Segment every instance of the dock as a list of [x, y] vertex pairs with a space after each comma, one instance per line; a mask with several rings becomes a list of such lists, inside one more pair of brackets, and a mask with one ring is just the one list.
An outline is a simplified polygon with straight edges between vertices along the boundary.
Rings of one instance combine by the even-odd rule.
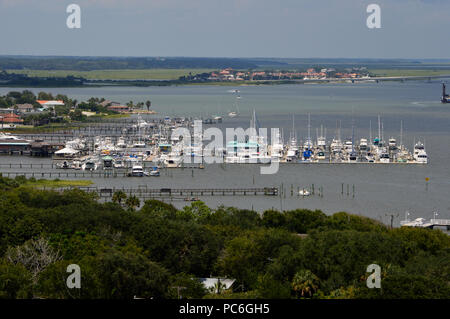
[[142, 185], [137, 188], [113, 188], [85, 187], [76, 187], [58, 188], [58, 191], [62, 191], [75, 188], [90, 193], [96, 193], [101, 198], [112, 198], [113, 194], [118, 191], [121, 191], [130, 196], [135, 196], [142, 199], [151, 198], [181, 196], [276, 196], [280, 193], [277, 187], [251, 188], [198, 188], [200, 189], [192, 188], [185, 188], [181, 189], [175, 188], [160, 188], [156, 189], [147, 187], [147, 185]]

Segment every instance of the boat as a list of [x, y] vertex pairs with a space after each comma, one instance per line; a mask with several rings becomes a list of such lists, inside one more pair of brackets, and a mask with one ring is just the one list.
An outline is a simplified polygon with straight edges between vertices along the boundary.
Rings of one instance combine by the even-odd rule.
[[160, 176], [160, 172], [158, 167], [156, 166], [152, 167], [151, 167], [149, 172], [149, 176], [157, 177]]
[[445, 83], [442, 83], [442, 92], [441, 103], [447, 104], [445, 103], [450, 103], [450, 97], [447, 93], [446, 95], [446, 87]]
[[124, 161], [120, 158], [116, 158], [113, 162], [113, 167], [116, 169], [125, 168], [125, 166]]
[[143, 177], [144, 175], [144, 171], [142, 166], [140, 165], [134, 165], [131, 170], [130, 175], [133, 177]]
[[239, 110], [237, 100], [241, 99], [239, 98], [241, 97], [237, 97], [236, 100], [236, 102], [234, 103], [236, 110], [237, 111], [232, 111], [228, 113], [228, 116], [231, 118], [237, 117], [239, 114]]
[[317, 154], [317, 160], [324, 160], [326, 159], [325, 154], [323, 151], [319, 151]]
[[71, 168], [77, 170], [81, 170], [82, 168], [82, 162], [78, 160], [74, 160], [72, 163]]
[[103, 169], [112, 169], [113, 167], [113, 158], [110, 156], [106, 156], [102, 158], [103, 164]]
[[388, 163], [390, 162], [390, 158], [389, 154], [385, 149], [381, 154], [379, 159], [380, 163]]
[[359, 147], [360, 151], [367, 151], [368, 149], [368, 140], [366, 138], [362, 138], [360, 139], [360, 143]]
[[415, 144], [414, 148], [414, 152], [413, 156], [416, 163], [425, 164], [429, 163], [428, 162], [428, 158], [427, 153], [426, 153], [424, 144], [420, 141], [419, 141]]
[[300, 190], [299, 191], [299, 195], [302, 196], [309, 196], [310, 194], [310, 192], [306, 189], [305, 188]]
[[63, 161], [65, 162], [59, 163], [56, 164], [56, 168], [63, 169], [69, 169], [70, 167], [67, 161]]
[[93, 159], [89, 159], [85, 161], [83, 165], [82, 163], [82, 170], [92, 171], [97, 170], [98, 166], [98, 164], [96, 160]]
[[388, 144], [389, 150], [396, 150], [397, 148], [397, 143], [395, 138], [390, 138]]

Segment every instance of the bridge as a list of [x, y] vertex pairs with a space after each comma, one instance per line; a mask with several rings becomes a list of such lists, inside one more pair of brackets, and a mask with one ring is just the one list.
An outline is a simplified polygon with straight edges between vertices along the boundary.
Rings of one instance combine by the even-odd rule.
[[430, 81], [433, 79], [450, 79], [450, 74], [446, 75], [441, 75], [419, 76], [402, 76], [380, 77], [373, 77], [351, 78], [336, 78], [314, 79], [303, 79], [291, 80], [300, 83], [310, 83], [327, 82], [325, 83], [332, 82], [341, 82], [345, 81], [358, 82], [365, 82], [394, 81], [418, 80], [426, 80]]

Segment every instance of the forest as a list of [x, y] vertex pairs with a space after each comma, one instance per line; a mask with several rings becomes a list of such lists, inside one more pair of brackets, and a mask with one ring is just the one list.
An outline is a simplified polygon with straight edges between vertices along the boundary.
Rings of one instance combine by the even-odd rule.
[[[176, 287], [183, 287], [181, 298], [286, 299], [329, 299], [378, 298], [390, 299], [413, 298], [450, 298], [450, 237], [441, 230], [410, 228], [391, 228], [375, 220], [342, 212], [327, 215], [321, 211], [301, 209], [286, 211], [269, 210], [262, 212], [223, 206], [213, 209], [198, 201], [179, 209], [170, 204], [155, 200], [140, 201], [136, 197], [118, 193], [108, 202], [100, 202], [95, 195], [78, 190], [52, 191], [32, 187], [24, 177], [11, 179], [0, 176], [0, 298], [11, 299], [43, 298], [48, 299], [130, 299], [135, 298], [174, 299], [179, 297]], [[198, 278], [228, 278], [236, 280], [231, 289], [206, 290]], [[81, 288], [69, 289], [66, 284], [67, 265], [78, 264], [81, 270]], [[366, 270], [371, 263], [381, 266], [381, 289], [369, 289], [365, 283], [369, 275]]]

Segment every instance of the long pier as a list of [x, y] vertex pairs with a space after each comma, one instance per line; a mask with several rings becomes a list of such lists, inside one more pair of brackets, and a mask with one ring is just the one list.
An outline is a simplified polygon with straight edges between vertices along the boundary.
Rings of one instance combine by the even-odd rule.
[[251, 188], [203, 188], [199, 189], [189, 188], [182, 189], [176, 188], [158, 188], [160, 189], [149, 188], [145, 185], [135, 188], [117, 188], [81, 187], [76, 187], [58, 188], [59, 191], [76, 188], [84, 191], [98, 194], [100, 198], [111, 198], [116, 191], [121, 191], [129, 195], [133, 195], [142, 198], [166, 197], [181, 196], [277, 196], [279, 192], [277, 187]]

